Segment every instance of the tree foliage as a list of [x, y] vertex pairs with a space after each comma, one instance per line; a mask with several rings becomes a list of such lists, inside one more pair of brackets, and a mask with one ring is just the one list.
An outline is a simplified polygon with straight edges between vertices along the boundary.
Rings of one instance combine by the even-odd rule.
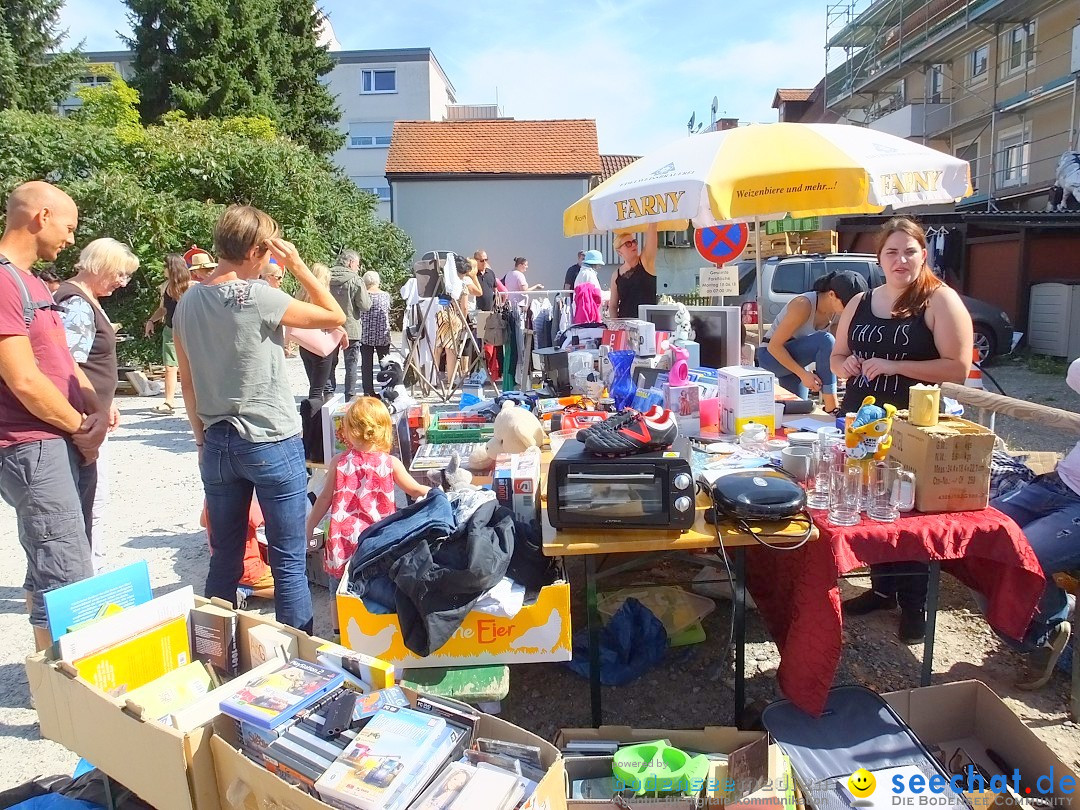
[[[80, 115], [69, 118], [18, 111], [0, 112], [0, 200], [19, 183], [32, 179], [47, 179], [68, 191], [79, 205], [80, 217], [76, 248], [63, 252], [57, 263], [61, 273], [69, 271], [77, 256], [77, 248], [98, 237], [111, 236], [130, 245], [141, 260], [141, 268], [126, 288], [117, 291], [104, 305], [110, 316], [132, 334], [142, 334], [139, 326], [156, 306], [166, 253], [181, 252], [194, 243], [210, 247], [213, 225], [225, 205], [235, 203], [254, 204], [274, 217], [308, 262], [330, 262], [343, 247], [360, 250], [366, 266], [383, 274], [386, 289], [395, 289], [404, 279], [412, 247], [408, 237], [394, 225], [375, 219], [376, 198], [362, 191], [324, 159], [278, 135], [266, 119], [189, 120], [176, 114], [164, 123], [148, 127], [132, 123], [131, 90], [119, 79], [86, 96]], [[121, 352], [130, 360], [160, 357], [156, 342], [136, 340], [121, 344]]]
[[134, 87], [142, 94], [141, 110], [144, 123], [158, 122], [170, 110], [179, 110], [194, 118], [257, 116], [273, 120], [279, 131], [321, 155], [328, 155], [344, 144], [344, 136], [336, 129], [340, 116], [333, 97], [319, 79], [331, 70], [334, 62], [325, 48], [317, 45], [318, 14], [310, 4], [295, 0], [126, 0], [134, 36], [127, 40], [134, 53]]
[[85, 61], [77, 51], [61, 52], [60, 47], [66, 35], [58, 27], [58, 16], [64, 0], [0, 0], [0, 109], [18, 109], [36, 112], [50, 111], [67, 96], [73, 83], [85, 66]]

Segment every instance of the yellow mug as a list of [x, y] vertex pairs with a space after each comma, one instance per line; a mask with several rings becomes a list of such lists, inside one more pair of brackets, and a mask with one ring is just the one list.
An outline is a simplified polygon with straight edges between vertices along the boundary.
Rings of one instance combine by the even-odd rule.
[[909, 420], [912, 425], [923, 427], [930, 427], [938, 424], [940, 405], [940, 388], [936, 385], [930, 385], [914, 384], [909, 390]]

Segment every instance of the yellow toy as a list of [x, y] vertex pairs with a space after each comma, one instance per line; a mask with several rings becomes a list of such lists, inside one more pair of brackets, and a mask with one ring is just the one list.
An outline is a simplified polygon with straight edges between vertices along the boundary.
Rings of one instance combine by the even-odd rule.
[[872, 460], [884, 460], [892, 444], [891, 427], [896, 408], [888, 403], [883, 407], [876, 405], [874, 396], [867, 396], [856, 414], [854, 421], [845, 431], [846, 454], [849, 460], [868, 463]]

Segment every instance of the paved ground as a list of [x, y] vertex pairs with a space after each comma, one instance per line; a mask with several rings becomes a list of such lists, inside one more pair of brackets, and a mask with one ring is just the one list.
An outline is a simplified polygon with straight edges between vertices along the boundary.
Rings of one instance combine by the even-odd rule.
[[[110, 522], [111, 563], [117, 566], [146, 559], [155, 589], [166, 590], [190, 583], [200, 592], [206, 574], [207, 546], [198, 519], [202, 496], [192, 438], [184, 417], [153, 417], [148, 409], [159, 400], [120, 397], [123, 425], [110, 441], [112, 456]], [[935, 680], [984, 679], [1067, 763], [1080, 766], [1080, 736], [1065, 714], [1068, 684], [1060, 674], [1041, 693], [1021, 693], [1010, 686], [1020, 660], [997, 642], [972, 607], [965, 590], [945, 576], [935, 664]], [[0, 790], [41, 774], [70, 773], [78, 758], [57, 744], [39, 738], [21, 661], [33, 646], [20, 591], [25, 569], [11, 510], [0, 505], [0, 558], [9, 561], [0, 570]], [[725, 602], [705, 621], [709, 642], [671, 651], [663, 664], [629, 687], [605, 690], [607, 722], [674, 728], [729, 723], [733, 697], [719, 662], [722, 642], [727, 636], [731, 613]], [[506, 718], [550, 738], [559, 727], [589, 724], [587, 683], [559, 665], [514, 666], [511, 675], [511, 695], [504, 705]], [[838, 682], [860, 682], [884, 691], [915, 684], [922, 648], [901, 646], [888, 619], [875, 616], [849, 623]], [[992, 370], [1010, 394], [1080, 411], [1080, 400], [1057, 378], [1032, 374], [1017, 366]], [[755, 616], [749, 626], [749, 698], [763, 702], [777, 696], [775, 685], [776, 649]], [[1063, 451], [1072, 445], [1069, 439], [1002, 422], [998, 429], [1018, 448]], [[329, 631], [327, 591], [315, 588], [317, 633]], [[575, 597], [575, 625], [581, 628], [581, 567], [569, 566]], [[306, 388], [299, 359], [289, 362], [294, 392]]]

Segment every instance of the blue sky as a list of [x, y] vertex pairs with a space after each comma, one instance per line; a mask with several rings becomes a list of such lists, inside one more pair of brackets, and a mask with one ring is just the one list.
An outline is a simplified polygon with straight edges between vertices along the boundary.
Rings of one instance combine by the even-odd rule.
[[[720, 114], [749, 122], [776, 121], [776, 111], [770, 107], [776, 87], [812, 87], [823, 76], [826, 0], [746, 0], [673, 2], [661, 0], [467, 0], [455, 3], [442, 0], [399, 0], [385, 4], [339, 0], [324, 0], [336, 35], [345, 49], [430, 47], [455, 87], [460, 103], [492, 103], [497, 96], [505, 114], [517, 118], [595, 118], [601, 153], [639, 154], [685, 135], [691, 113], [708, 123], [711, 98], [718, 96]], [[121, 48], [118, 32], [128, 32], [127, 9], [119, 0], [68, 0], [60, 16], [72, 44], [82, 40], [87, 51]]]

